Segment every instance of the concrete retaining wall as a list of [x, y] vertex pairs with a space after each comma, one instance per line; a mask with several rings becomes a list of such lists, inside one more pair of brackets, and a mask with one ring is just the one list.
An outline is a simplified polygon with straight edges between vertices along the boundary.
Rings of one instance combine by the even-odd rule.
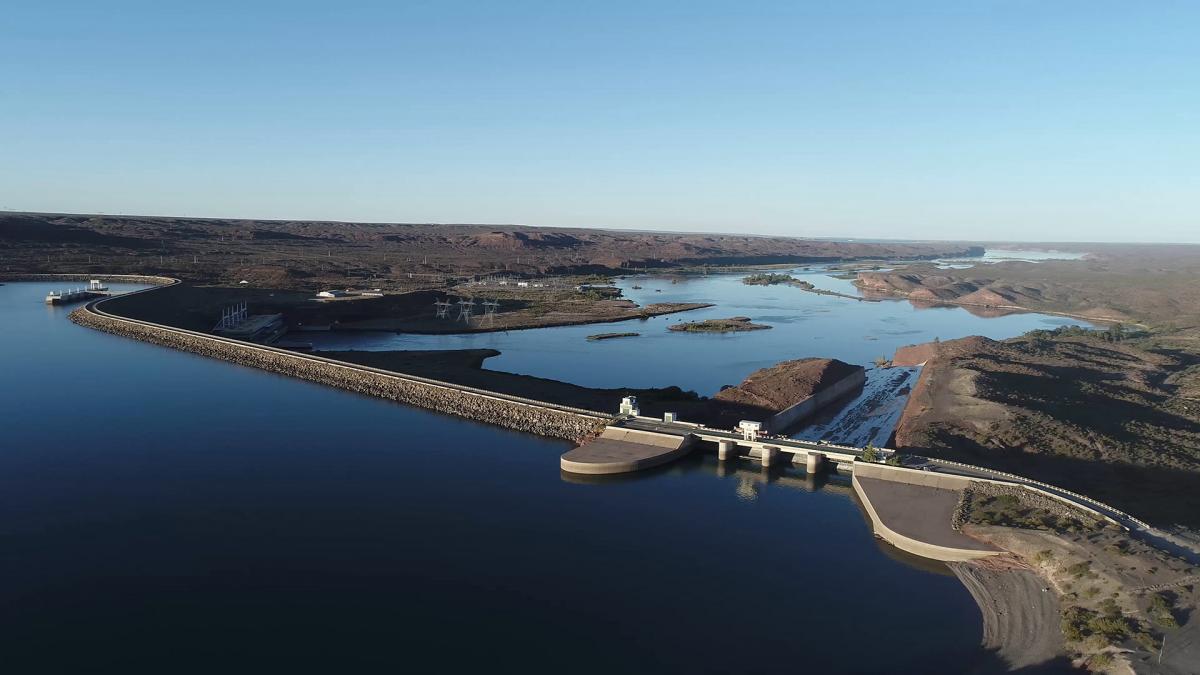
[[106, 314], [96, 308], [101, 301], [74, 310], [69, 317], [77, 324], [117, 335], [336, 387], [424, 408], [540, 435], [577, 441], [599, 432], [607, 418], [594, 413], [472, 390], [445, 383], [396, 374], [316, 356], [300, 354]]
[[863, 462], [855, 462], [852, 471], [856, 475], [936, 488], [961, 490], [973, 483], [980, 483], [1016, 487], [1065, 505], [1116, 526], [1124, 528], [1118, 521], [1104, 513], [1074, 499], [1060, 495], [1040, 487], [1022, 482], [1024, 479], [1011, 481], [924, 471], [910, 468]]
[[[943, 546], [912, 538], [897, 532], [886, 525], [865, 492], [859, 480], [860, 476], [865, 477], [861, 470], [863, 463], [856, 463], [852, 476], [852, 485], [870, 519], [874, 533], [893, 546], [909, 553], [934, 560], [946, 562], [963, 562], [997, 555], [1000, 551], [987, 551]], [[951, 527], [948, 521], [945, 526]]]
[[865, 383], [865, 369], [859, 368], [856, 372], [788, 408], [773, 415], [766, 421], [765, 425], [769, 431], [776, 431], [788, 428], [813, 414], [834, 400], [849, 393]]

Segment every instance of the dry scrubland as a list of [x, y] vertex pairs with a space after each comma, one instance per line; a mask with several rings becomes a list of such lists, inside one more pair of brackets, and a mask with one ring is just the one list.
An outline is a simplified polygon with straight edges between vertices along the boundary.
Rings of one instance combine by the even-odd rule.
[[967, 308], [987, 312], [1011, 305], [1080, 316], [1121, 318], [1124, 323], [1101, 334], [1076, 330], [1040, 331], [1000, 342], [974, 337], [897, 351], [895, 364], [927, 362], [893, 439], [898, 448], [994, 467], [1056, 483], [1094, 496], [1159, 524], [1200, 526], [1200, 303], [1200, 246], [1091, 246], [1089, 260], [979, 265], [963, 270], [936, 270], [924, 265], [907, 266], [890, 272], [859, 272], [858, 284], [866, 290], [906, 297], [918, 305], [972, 302]]
[[1068, 333], [1041, 333], [999, 342], [976, 337], [939, 343], [913, 391], [895, 433], [894, 445], [902, 449], [991, 467], [1034, 477], [1088, 494], [1156, 523], [1200, 526], [1200, 401], [1195, 399], [1200, 358], [1181, 350], [1149, 350], [1133, 344]]
[[[1031, 666], [1053, 657], [1061, 647], [1077, 664], [1093, 670], [1114, 671], [1126, 663], [1137, 672], [1190, 672], [1200, 661], [1200, 624], [1191, 620], [1200, 602], [1200, 569], [1128, 536], [1125, 532], [1072, 510], [1053, 500], [1041, 499], [1025, 491], [978, 483], [965, 491], [955, 523], [963, 532], [1013, 553], [1009, 560], [994, 560], [982, 565], [982, 591], [990, 597], [983, 603], [986, 639], [1016, 666]], [[1048, 587], [1041, 593], [1024, 581], [1044, 579]], [[1029, 623], [1053, 621], [1052, 625], [1038, 626]], [[1046, 608], [1053, 608], [1057, 616], [1046, 616]], [[979, 589], [966, 580], [979, 600]], [[1022, 569], [1037, 576], [1021, 577]], [[1159, 670], [1160, 649], [1164, 668]]]
[[856, 284], [866, 292], [903, 297], [925, 304], [967, 304], [982, 307], [1017, 306], [1025, 309], [1145, 323], [1161, 331], [1163, 339], [1191, 343], [1200, 337], [1200, 245], [1064, 245], [1066, 249], [1090, 251], [1089, 258], [1080, 261], [1010, 262], [977, 265], [966, 269], [939, 269], [927, 264], [906, 265], [891, 271], [866, 271], [857, 273]]
[[695, 266], [825, 262], [841, 260], [894, 258], [913, 259], [982, 253], [982, 249], [951, 243], [866, 243], [732, 235], [682, 234], [562, 228], [538, 228], [510, 225], [362, 223], [20, 213], [0, 213], [0, 272], [157, 273], [193, 281], [230, 285], [246, 279], [254, 286], [308, 291], [368, 282], [394, 291], [442, 286], [447, 277], [506, 271], [525, 274], [607, 273], [643, 269], [666, 269]]

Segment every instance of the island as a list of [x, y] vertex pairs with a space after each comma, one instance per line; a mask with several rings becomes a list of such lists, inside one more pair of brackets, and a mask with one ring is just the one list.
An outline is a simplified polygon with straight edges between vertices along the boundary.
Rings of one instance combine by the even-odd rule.
[[789, 274], [769, 273], [760, 273], [746, 276], [742, 280], [743, 284], [764, 286], [779, 285], [789, 285], [814, 294], [840, 297], [860, 301], [876, 301], [877, 299], [857, 296], [819, 288], [809, 281], [798, 279]]
[[605, 340], [628, 337], [635, 337], [640, 335], [640, 333], [634, 332], [615, 332], [611, 333], [606, 333], [590, 335], [585, 338], [590, 341], [598, 341]]
[[669, 330], [677, 332], [708, 333], [742, 332], [767, 329], [772, 326], [752, 323], [750, 317], [740, 317], [721, 319], [712, 319], [681, 323], [670, 326]]

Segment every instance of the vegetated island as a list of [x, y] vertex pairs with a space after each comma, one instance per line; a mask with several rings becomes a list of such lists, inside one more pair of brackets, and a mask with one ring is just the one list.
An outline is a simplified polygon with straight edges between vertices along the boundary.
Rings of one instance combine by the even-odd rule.
[[768, 329], [772, 326], [761, 324], [754, 324], [749, 317], [732, 317], [723, 319], [710, 319], [699, 321], [679, 323], [669, 326], [669, 330], [677, 332], [700, 333], [719, 333], [742, 332]]
[[746, 276], [742, 280], [744, 284], [765, 286], [776, 285], [789, 285], [814, 294], [838, 297], [860, 301], [875, 301], [875, 299], [867, 298], [818, 288], [809, 281], [798, 279], [789, 274], [769, 273], [760, 273]]
[[588, 341], [599, 341], [606, 340], [629, 337], [636, 337], [640, 335], [640, 333], [634, 332], [614, 332], [610, 333], [604, 333], [586, 336]]

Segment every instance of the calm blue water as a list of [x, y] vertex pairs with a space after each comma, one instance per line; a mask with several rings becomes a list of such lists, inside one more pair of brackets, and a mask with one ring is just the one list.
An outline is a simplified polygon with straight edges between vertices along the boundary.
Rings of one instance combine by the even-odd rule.
[[842, 487], [809, 492], [801, 476], [748, 468], [726, 473], [708, 456], [634, 479], [571, 483], [560, 474], [557, 457], [569, 446], [82, 329], [66, 321], [67, 309], [44, 307], [45, 284], [0, 285], [0, 378], [0, 650], [8, 672], [460, 672], [464, 671], [725, 673], [730, 672], [963, 672], [977, 653], [981, 629], [978, 609], [958, 581], [896, 560], [874, 541], [856, 504]]
[[[723, 385], [739, 383], [754, 370], [793, 358], [831, 357], [866, 366], [879, 356], [890, 358], [898, 346], [976, 334], [1001, 340], [1035, 329], [1082, 322], [1078, 320], [1034, 314], [1019, 314], [998, 318], [980, 318], [959, 307], [919, 309], [904, 301], [864, 302], [810, 293], [789, 286], [746, 286], [739, 273], [680, 279], [628, 277], [620, 282], [625, 296], [641, 305], [657, 302], [709, 302], [716, 307], [645, 320], [495, 333], [432, 336], [385, 333], [305, 333], [317, 349], [333, 350], [446, 349], [491, 348], [503, 353], [484, 362], [488, 369], [552, 378], [595, 387], [656, 387], [676, 385], [710, 396]], [[673, 333], [666, 329], [671, 323], [741, 315], [772, 326], [771, 330], [726, 334]], [[835, 278], [820, 269], [792, 272], [824, 289], [857, 295], [851, 281]], [[641, 337], [589, 342], [586, 335], [618, 331], [638, 331]]]

